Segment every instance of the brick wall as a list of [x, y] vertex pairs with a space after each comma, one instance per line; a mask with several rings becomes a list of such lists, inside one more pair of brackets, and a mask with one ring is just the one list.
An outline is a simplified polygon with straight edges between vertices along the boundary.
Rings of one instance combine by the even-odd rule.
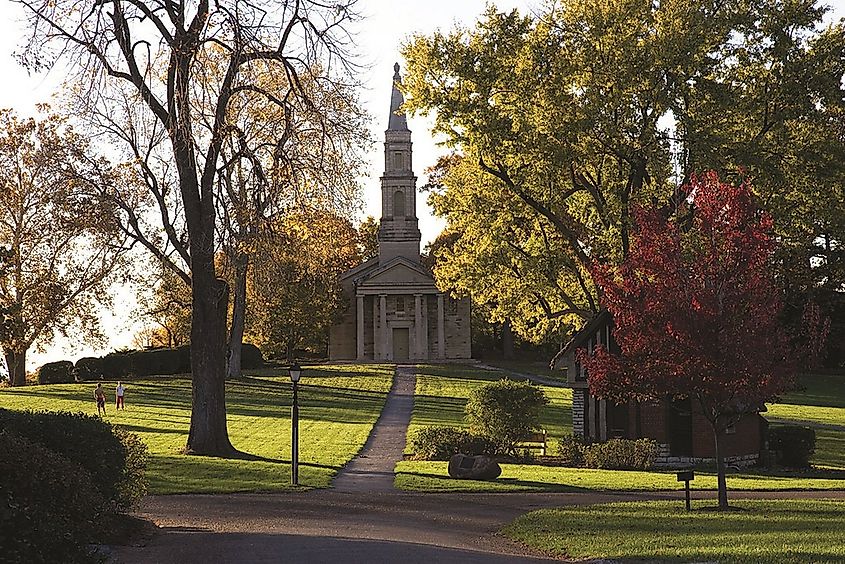
[[[735, 425], [735, 432], [731, 434], [726, 434], [721, 442], [724, 457], [740, 457], [759, 453], [761, 447], [760, 440], [760, 416], [755, 414], [746, 416]], [[715, 448], [713, 432], [710, 423], [700, 414], [693, 414], [693, 457], [715, 458]]]

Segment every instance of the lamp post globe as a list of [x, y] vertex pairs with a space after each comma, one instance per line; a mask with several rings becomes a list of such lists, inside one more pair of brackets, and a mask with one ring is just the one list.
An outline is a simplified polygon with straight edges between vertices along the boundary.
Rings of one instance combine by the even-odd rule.
[[302, 370], [300, 366], [296, 362], [289, 367], [289, 375], [292, 382], [298, 382], [300, 378]]

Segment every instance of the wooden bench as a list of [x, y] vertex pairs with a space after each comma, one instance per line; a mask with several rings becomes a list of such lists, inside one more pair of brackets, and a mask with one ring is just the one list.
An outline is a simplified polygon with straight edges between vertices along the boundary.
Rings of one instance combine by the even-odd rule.
[[516, 450], [538, 450], [540, 456], [545, 456], [546, 454], [547, 434], [544, 428], [540, 430], [532, 432], [524, 439], [516, 444]]

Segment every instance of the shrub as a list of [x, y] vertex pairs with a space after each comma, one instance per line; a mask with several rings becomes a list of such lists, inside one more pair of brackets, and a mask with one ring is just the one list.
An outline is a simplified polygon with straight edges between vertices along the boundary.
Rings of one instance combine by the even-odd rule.
[[138, 376], [163, 375], [168, 375], [177, 374], [190, 371], [189, 367], [185, 369], [179, 349], [161, 348], [141, 351], [135, 351], [128, 354], [132, 373]]
[[105, 363], [102, 358], [94, 357], [85, 357], [80, 359], [76, 362], [75, 369], [78, 380], [83, 381], [97, 380], [102, 379], [105, 375], [105, 371], [104, 369]]
[[255, 369], [262, 368], [265, 364], [263, 356], [259, 348], [253, 344], [249, 343], [243, 343], [241, 355], [241, 369]]
[[573, 434], [566, 434], [558, 441], [556, 441], [552, 449], [553, 454], [561, 458], [560, 462], [562, 466], [575, 467], [580, 466], [584, 464], [584, 454], [585, 446], [581, 437]]
[[17, 434], [60, 454], [82, 467], [90, 473], [96, 487], [105, 499], [111, 502], [115, 510], [126, 510], [137, 504], [146, 491], [144, 472], [147, 456], [147, 448], [135, 435], [117, 430], [99, 418], [81, 413], [14, 411], [0, 409], [0, 428]]
[[805, 468], [810, 466], [809, 457], [814, 453], [816, 436], [815, 431], [811, 428], [793, 425], [769, 426], [769, 449], [776, 451], [776, 462], [784, 466], [799, 468]]
[[584, 448], [584, 461], [586, 466], [592, 468], [639, 470], [645, 470], [652, 467], [658, 453], [658, 446], [656, 440], [643, 438], [635, 440], [621, 439], [611, 439], [603, 443], [595, 443]]
[[77, 464], [33, 441], [3, 430], [0, 434], [0, 544], [3, 548], [0, 557], [3, 562], [49, 563], [58, 562], [75, 563], [100, 561], [87, 545], [97, 538], [97, 530], [108, 505], [97, 490], [90, 474]]
[[515, 444], [530, 434], [531, 430], [538, 426], [541, 409], [549, 402], [540, 388], [528, 382], [519, 382], [507, 379], [503, 379], [474, 389], [470, 394], [465, 411], [472, 432], [489, 438], [494, 441], [503, 453], [515, 454]]
[[37, 369], [37, 378], [39, 384], [70, 383], [74, 381], [73, 371], [74, 365], [71, 361], [59, 361], [55, 362], [47, 363]]
[[432, 426], [419, 429], [410, 435], [409, 445], [414, 454], [414, 460], [449, 460], [452, 455], [459, 453], [471, 456], [483, 454], [496, 455], [496, 445], [485, 437], [474, 435], [467, 430], [450, 427]]

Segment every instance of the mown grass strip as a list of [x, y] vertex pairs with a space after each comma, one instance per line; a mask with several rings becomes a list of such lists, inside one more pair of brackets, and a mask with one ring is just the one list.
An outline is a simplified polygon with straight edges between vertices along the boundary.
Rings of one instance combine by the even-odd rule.
[[694, 502], [693, 512], [684, 512], [682, 502], [641, 502], [608, 504], [534, 511], [520, 517], [502, 531], [505, 536], [547, 553], [572, 559], [620, 559], [624, 561], [697, 562], [718, 562], [722, 564], [756, 564], [762, 562], [772, 564], [845, 563], [845, 506], [839, 501], [805, 500], [739, 500], [731, 502], [739, 511], [721, 512], [704, 509], [706, 502]]

